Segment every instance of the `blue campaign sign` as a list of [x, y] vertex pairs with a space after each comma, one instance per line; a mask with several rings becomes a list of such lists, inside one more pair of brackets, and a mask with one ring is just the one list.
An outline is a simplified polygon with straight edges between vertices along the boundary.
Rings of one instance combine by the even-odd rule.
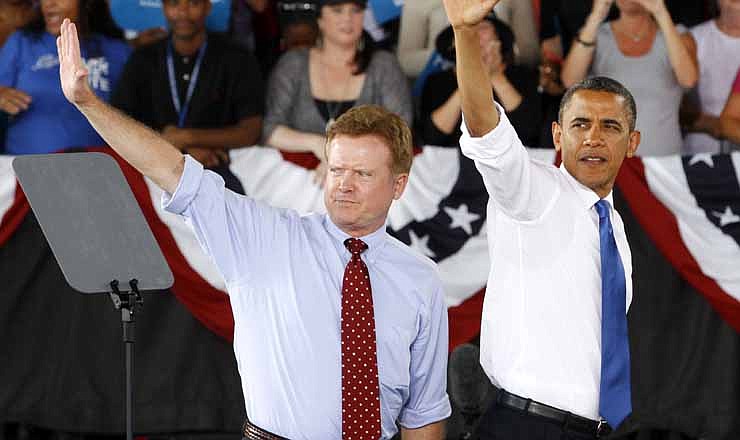
[[424, 68], [420, 73], [415, 82], [412, 91], [413, 96], [418, 97], [423, 93], [424, 85], [428, 77], [433, 74], [454, 67], [455, 64], [445, 59], [437, 52], [433, 51], [427, 63]]
[[[141, 31], [156, 27], [166, 27], [167, 25], [162, 12], [162, 0], [110, 0], [111, 13], [118, 26], [125, 30]], [[212, 5], [212, 9], [207, 21], [207, 26], [209, 30], [217, 32], [225, 32], [228, 28], [230, 16], [231, 0], [211, 0]]]
[[403, 0], [369, 0], [370, 7], [372, 8], [373, 14], [378, 24], [383, 24], [400, 16], [403, 4]]

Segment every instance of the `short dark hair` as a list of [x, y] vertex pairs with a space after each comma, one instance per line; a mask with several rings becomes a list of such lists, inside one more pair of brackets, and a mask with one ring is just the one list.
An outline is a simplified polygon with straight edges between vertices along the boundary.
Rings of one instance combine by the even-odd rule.
[[587, 90], [614, 94], [622, 97], [625, 101], [626, 116], [629, 124], [630, 131], [634, 131], [636, 126], [637, 110], [634, 98], [630, 91], [623, 85], [619, 82], [611, 78], [598, 76], [584, 79], [570, 87], [564, 95], [559, 106], [558, 119], [559, 124], [563, 125], [563, 114], [575, 93], [582, 90]]

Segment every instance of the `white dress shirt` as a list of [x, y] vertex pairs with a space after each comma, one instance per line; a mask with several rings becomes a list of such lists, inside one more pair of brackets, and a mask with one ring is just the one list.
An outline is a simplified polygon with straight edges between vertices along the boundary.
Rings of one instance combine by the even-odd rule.
[[[581, 184], [563, 168], [531, 159], [499, 105], [500, 122], [495, 129], [479, 138], [472, 138], [463, 123], [460, 145], [464, 154], [475, 161], [490, 195], [487, 221], [491, 267], [484, 304], [481, 331], [481, 364], [494, 385], [516, 394], [592, 419], [598, 419], [601, 354], [601, 272], [598, 216], [593, 205], [600, 199], [596, 193]], [[610, 212], [616, 241], [626, 274], [626, 299], [628, 308], [632, 295], [632, 267], [630, 250], [619, 214], [612, 208]], [[605, 198], [613, 206], [612, 193]]]
[[[291, 210], [274, 208], [225, 189], [223, 179], [188, 156], [182, 177], [173, 195], [162, 194], [165, 210], [182, 215], [193, 228], [201, 245], [213, 260], [226, 281], [235, 323], [233, 343], [249, 420], [261, 428], [293, 440], [339, 440], [341, 436], [341, 289], [345, 267], [352, 256], [343, 243], [349, 236], [332, 223], [327, 215], [312, 214], [303, 216]], [[450, 405], [446, 390], [448, 331], [442, 285], [435, 265], [386, 233], [384, 227], [362, 238], [369, 248], [361, 255], [369, 270], [375, 314], [380, 395], [382, 439], [390, 439], [397, 431], [396, 421], [406, 428], [416, 428], [445, 419], [450, 415]]]

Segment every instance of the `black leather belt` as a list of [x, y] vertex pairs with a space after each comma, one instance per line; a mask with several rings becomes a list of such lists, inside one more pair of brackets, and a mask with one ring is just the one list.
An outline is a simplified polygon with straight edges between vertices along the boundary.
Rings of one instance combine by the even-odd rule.
[[508, 408], [519, 410], [526, 413], [536, 415], [545, 418], [562, 425], [564, 430], [573, 431], [593, 435], [597, 438], [602, 438], [608, 435], [612, 429], [605, 420], [596, 421], [567, 412], [554, 407], [512, 394], [502, 389], [498, 389], [497, 403]]
[[247, 419], [244, 423], [242, 431], [245, 440], [288, 440], [283, 437], [279, 436], [268, 431], [262, 429], [253, 424]]

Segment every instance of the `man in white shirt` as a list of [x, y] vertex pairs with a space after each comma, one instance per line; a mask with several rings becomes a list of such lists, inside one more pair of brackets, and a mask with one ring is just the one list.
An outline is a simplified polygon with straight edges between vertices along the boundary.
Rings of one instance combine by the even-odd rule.
[[494, 104], [490, 91], [478, 87], [489, 80], [481, 59], [476, 27], [498, 0], [443, 0], [455, 34], [458, 78], [464, 118], [460, 143], [464, 154], [476, 162], [490, 196], [488, 211], [489, 250], [492, 262], [481, 327], [481, 364], [498, 391], [498, 397], [481, 422], [480, 435], [482, 439], [593, 439], [607, 434], [631, 413], [630, 379], [626, 311], [631, 300], [631, 256], [621, 218], [613, 208], [612, 188], [623, 159], [636, 153], [641, 134], [635, 130], [636, 110], [633, 97], [622, 85], [608, 78], [591, 78], [572, 87], [563, 98], [559, 118], [552, 128], [554, 144], [562, 154], [563, 164], [560, 169], [530, 159], [500, 106]]

